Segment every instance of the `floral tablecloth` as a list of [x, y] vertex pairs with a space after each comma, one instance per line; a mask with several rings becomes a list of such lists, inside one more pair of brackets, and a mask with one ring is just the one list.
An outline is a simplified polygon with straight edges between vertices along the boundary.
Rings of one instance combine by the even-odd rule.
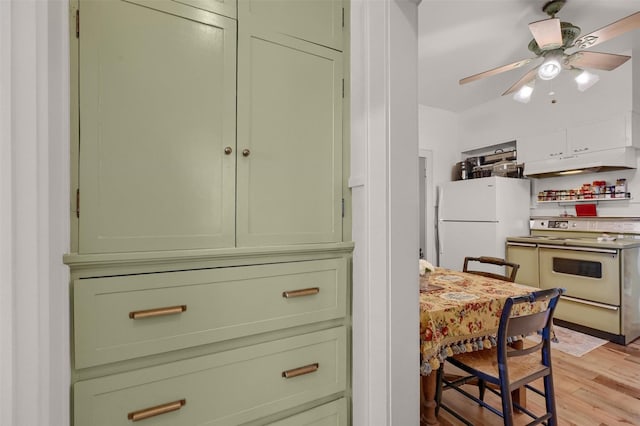
[[[440, 268], [421, 278], [421, 289], [427, 284], [427, 290], [420, 290], [420, 333], [421, 355], [421, 374], [426, 375], [439, 368], [441, 362], [448, 356], [461, 352], [466, 352], [489, 348], [494, 345], [500, 317], [506, 299], [512, 296], [527, 294], [537, 290], [537, 288], [466, 273]], [[543, 306], [524, 304], [518, 306], [521, 311], [539, 311]]]

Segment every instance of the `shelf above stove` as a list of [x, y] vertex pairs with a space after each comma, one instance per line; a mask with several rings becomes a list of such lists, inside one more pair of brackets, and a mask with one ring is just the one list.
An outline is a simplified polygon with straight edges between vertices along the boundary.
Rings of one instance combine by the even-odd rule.
[[552, 203], [561, 204], [559, 203], [565, 204], [588, 203], [610, 202], [617, 201], [627, 201], [632, 200], [632, 197], [626, 197], [624, 198], [599, 198], [589, 199], [557, 200], [541, 201], [537, 200], [536, 202], [539, 204], [545, 204]]

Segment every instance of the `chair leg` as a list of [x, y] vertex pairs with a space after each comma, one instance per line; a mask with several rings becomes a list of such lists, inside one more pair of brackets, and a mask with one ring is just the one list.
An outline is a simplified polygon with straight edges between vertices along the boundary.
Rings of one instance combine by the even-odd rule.
[[551, 373], [543, 378], [545, 393], [545, 404], [547, 412], [551, 415], [550, 419], [547, 422], [547, 426], [557, 426], [558, 423], [557, 418], [557, 414], [555, 402], [555, 396], [554, 392], [553, 379]]
[[437, 371], [436, 380], [437, 385], [436, 390], [435, 398], [436, 404], [435, 413], [436, 417], [438, 416], [442, 398], [443, 383], [444, 373], [444, 366], [445, 362], [443, 361]]
[[484, 401], [484, 397], [486, 388], [486, 383], [484, 380], [480, 379], [478, 380], [479, 398], [480, 400]]
[[505, 389], [499, 393], [501, 393], [502, 411], [503, 416], [504, 426], [513, 426], [513, 403], [511, 393], [507, 389], [509, 388], [506, 382], [501, 387], [501, 389]]

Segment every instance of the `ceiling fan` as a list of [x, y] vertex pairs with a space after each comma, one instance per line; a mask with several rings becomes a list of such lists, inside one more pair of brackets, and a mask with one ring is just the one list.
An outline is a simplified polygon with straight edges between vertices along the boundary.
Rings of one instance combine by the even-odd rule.
[[[567, 0], [553, 0], [547, 2], [542, 9], [550, 18], [530, 23], [529, 28], [534, 38], [529, 42], [528, 49], [537, 56], [505, 65], [464, 78], [459, 81], [460, 85], [522, 67], [539, 58], [543, 59], [539, 65], [529, 71], [506, 91], [502, 95], [510, 94], [527, 88], [537, 77], [543, 80], [550, 80], [556, 77], [562, 69], [583, 71], [587, 68], [603, 70], [614, 70], [628, 60], [631, 56], [587, 51], [583, 50], [592, 47], [640, 27], [640, 12], [635, 13], [594, 31], [586, 35], [579, 37], [581, 31], [579, 27], [568, 22], [562, 22], [555, 16], [565, 4]], [[576, 80], [580, 90], [584, 90], [596, 81], [581, 86], [580, 80]], [[567, 49], [578, 49], [572, 53], [567, 53]], [[529, 97], [533, 88], [529, 87]], [[582, 74], [588, 78], [589, 73]]]

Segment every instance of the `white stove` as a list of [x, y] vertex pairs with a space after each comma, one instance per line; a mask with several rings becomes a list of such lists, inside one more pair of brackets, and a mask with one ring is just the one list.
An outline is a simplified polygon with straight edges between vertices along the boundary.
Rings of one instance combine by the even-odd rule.
[[521, 264], [516, 281], [543, 288], [560, 287], [565, 288], [566, 292], [555, 313], [556, 323], [625, 345], [640, 336], [640, 218], [582, 218], [543, 217], [531, 219], [531, 235], [507, 238], [507, 259]]

